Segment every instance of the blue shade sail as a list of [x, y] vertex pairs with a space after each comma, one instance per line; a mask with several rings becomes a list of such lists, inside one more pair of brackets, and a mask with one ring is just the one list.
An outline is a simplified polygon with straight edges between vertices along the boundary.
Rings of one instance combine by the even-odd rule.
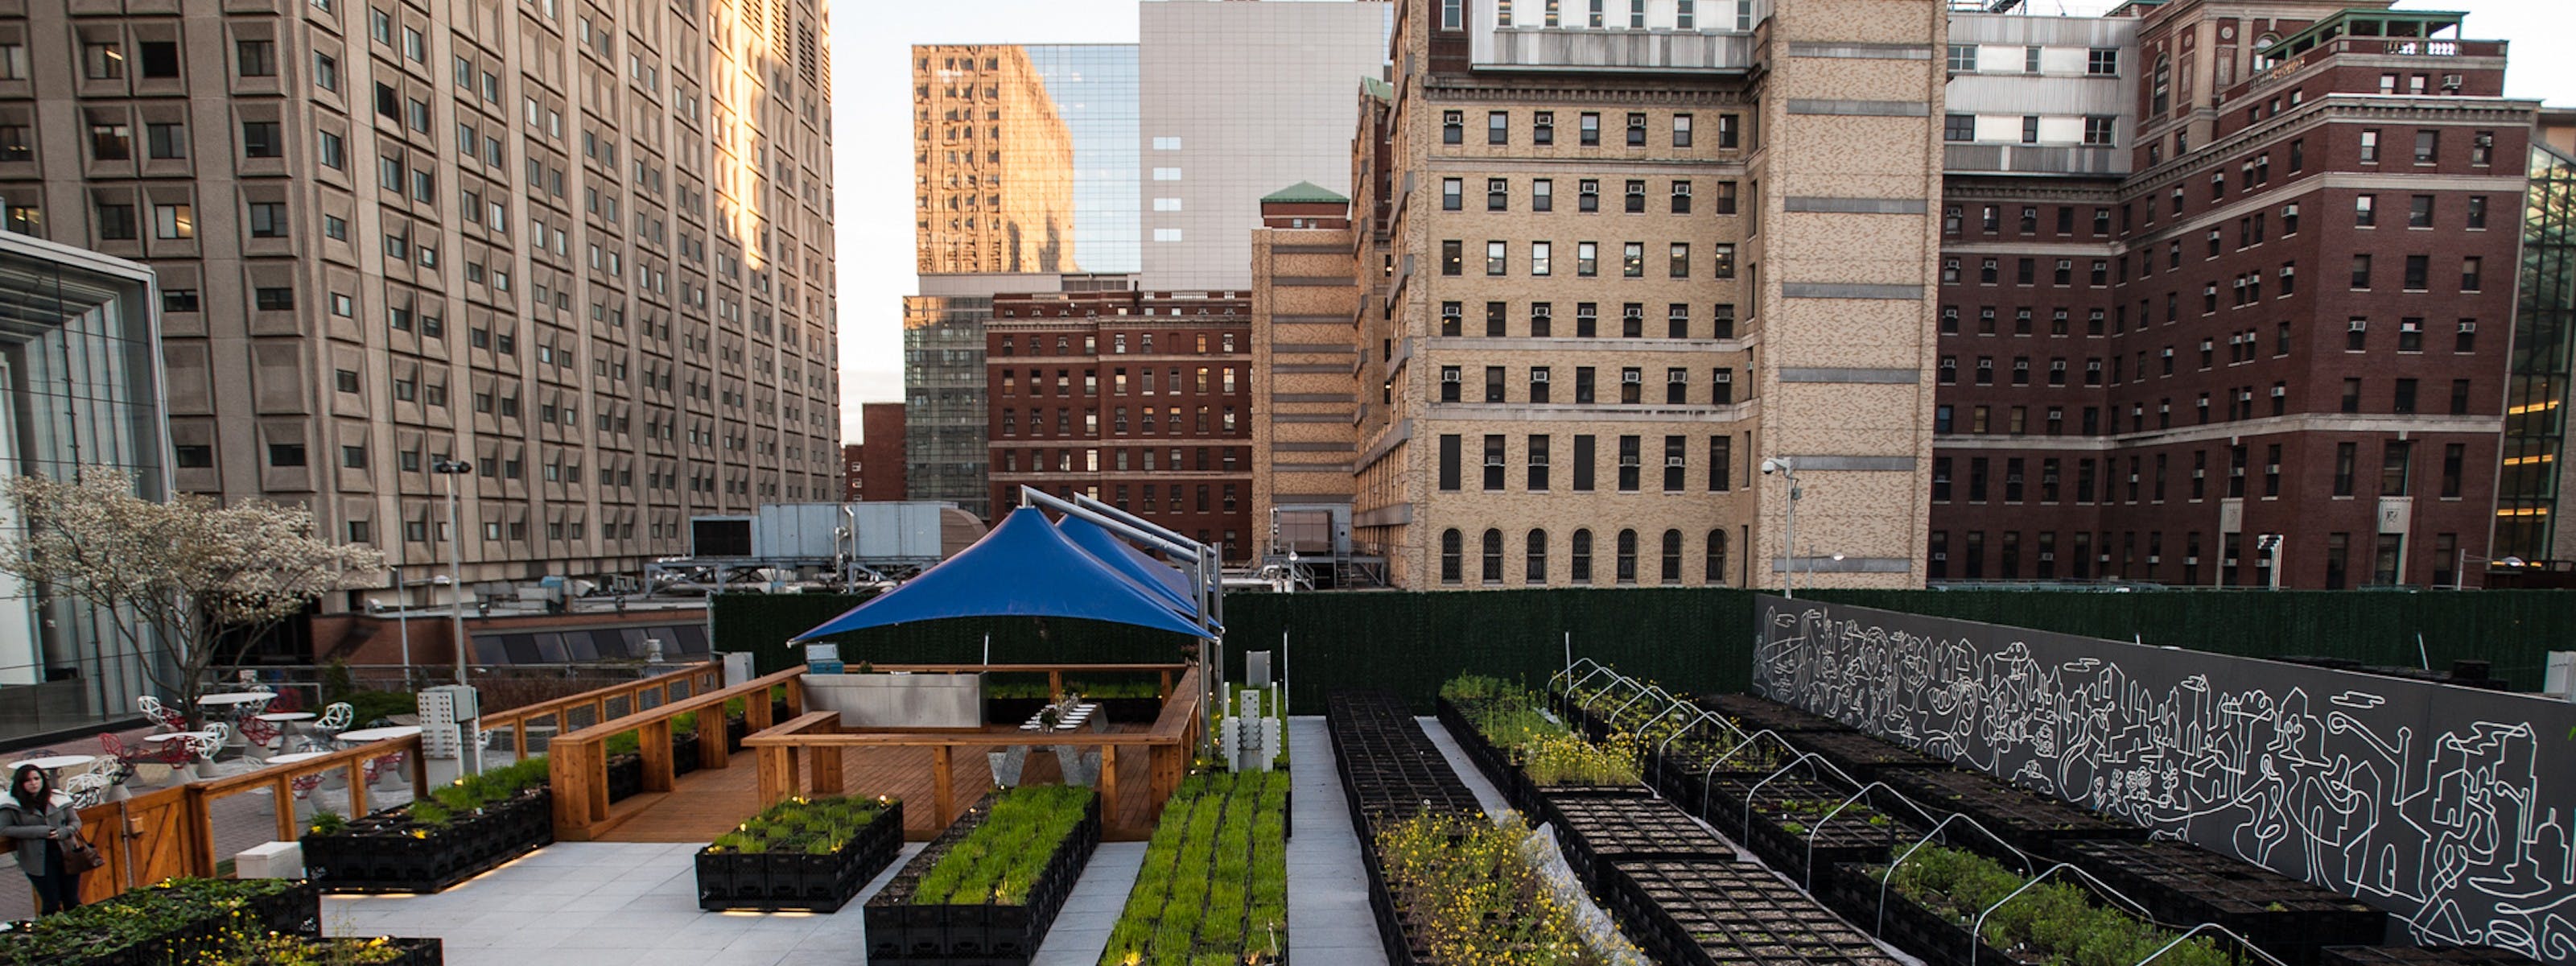
[[1176, 567], [1155, 558], [1097, 524], [1079, 517], [1068, 515], [1058, 520], [1055, 526], [1073, 543], [1114, 570], [1145, 587], [1157, 597], [1166, 600], [1185, 617], [1197, 614], [1198, 608], [1188, 576]]
[[1198, 636], [1205, 633], [1164, 599], [1073, 543], [1035, 508], [1023, 507], [1015, 510], [976, 544], [899, 586], [797, 636], [790, 643], [852, 631], [922, 621], [971, 617], [1054, 617], [1095, 620]]

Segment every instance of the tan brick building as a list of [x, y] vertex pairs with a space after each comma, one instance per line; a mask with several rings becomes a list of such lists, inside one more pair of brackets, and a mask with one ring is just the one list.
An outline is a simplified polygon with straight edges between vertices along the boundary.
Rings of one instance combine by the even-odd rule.
[[[415, 587], [445, 568], [455, 539], [471, 582], [629, 572], [685, 548], [687, 518], [838, 494], [828, 13], [816, 0], [636, 6], [541, 0], [105, 4], [38, 0], [0, 5], [0, 204], [12, 230], [151, 264], [158, 276], [175, 488], [230, 499], [256, 495], [309, 506], [332, 537], [381, 546]], [[461, 534], [448, 528], [440, 462], [464, 460]], [[400, 597], [389, 586], [325, 600], [332, 611]]]
[[[1352, 461], [1354, 549], [1386, 558], [1389, 581], [1404, 587], [1658, 584], [1779, 586], [1782, 568], [1820, 584], [1900, 587], [1922, 582], [1933, 330], [1928, 289], [1937, 267], [1938, 129], [1945, 12], [1929, 1], [1815, 0], [1769, 4], [1757, 31], [1754, 4], [1613, 4], [1613, 11], [1440, 0], [1404, 0], [1397, 14], [1391, 87], [1361, 122], [1352, 276], [1371, 279], [1355, 316], [1359, 379]], [[1795, 556], [1785, 560], [1781, 528], [1790, 487], [1755, 469], [1768, 456], [1792, 461], [1802, 485]]]
[[1349, 556], [1356, 416], [1360, 403], [1360, 384], [1354, 367], [1358, 350], [1353, 324], [1361, 299], [1360, 278], [1355, 274], [1350, 199], [1303, 181], [1262, 199], [1263, 227], [1252, 232], [1251, 368], [1266, 383], [1255, 386], [1254, 410], [1263, 416], [1252, 421], [1252, 469], [1250, 521], [1265, 556], [1283, 556], [1293, 551], [1303, 559], [1332, 560]]

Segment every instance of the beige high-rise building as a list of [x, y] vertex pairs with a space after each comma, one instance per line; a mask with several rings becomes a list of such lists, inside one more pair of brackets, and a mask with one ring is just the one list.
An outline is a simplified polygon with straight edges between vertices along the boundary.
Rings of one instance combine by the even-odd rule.
[[[687, 519], [771, 502], [833, 499], [838, 491], [828, 14], [819, 0], [734, 0], [610, 6], [563, 0], [314, 0], [285, 4], [130, 3], [121, 7], [39, 0], [0, 15], [0, 199], [11, 229], [151, 264], [159, 276], [175, 486], [185, 491], [306, 503], [334, 536], [380, 545], [413, 585], [444, 571], [456, 538], [469, 582], [635, 572], [655, 557], [687, 552]], [[446, 527], [449, 481], [463, 482], [460, 534]], [[326, 601], [331, 610], [396, 596], [382, 588]], [[470, 477], [436, 472], [448, 459], [471, 462]]]
[[[1923, 581], [1935, 259], [1945, 10], [1929, 0], [1762, 0], [1560, 4], [1401, 0], [1394, 40], [1391, 109], [1379, 131], [1364, 116], [1358, 156], [1381, 158], [1353, 230], [1388, 247], [1355, 246], [1358, 276], [1383, 275], [1356, 314], [1361, 380], [1353, 470], [1355, 549], [1386, 558], [1389, 581], [1404, 587], [1668, 584], [1906, 586]], [[1792, 487], [1758, 468], [1774, 457], [1795, 468], [1796, 546], [1784, 534]]]
[[1016, 45], [921, 45], [913, 47], [916, 163], [917, 270], [922, 273], [1046, 273], [1075, 271], [1075, 141], [1027, 47]]
[[[1355, 419], [1360, 403], [1354, 322], [1365, 292], [1354, 270], [1351, 199], [1302, 181], [1265, 197], [1260, 205], [1264, 227], [1251, 232], [1253, 401], [1250, 520], [1259, 554], [1273, 559], [1293, 552], [1336, 586], [1375, 577], [1370, 561], [1353, 561], [1350, 534], [1356, 444]], [[1343, 574], [1345, 562], [1368, 571]]]

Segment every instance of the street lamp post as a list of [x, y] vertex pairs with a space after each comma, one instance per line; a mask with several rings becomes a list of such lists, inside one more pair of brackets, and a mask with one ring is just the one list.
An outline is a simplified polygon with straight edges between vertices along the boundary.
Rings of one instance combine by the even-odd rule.
[[1785, 598], [1794, 598], [1795, 507], [1802, 494], [1797, 480], [1793, 461], [1785, 457], [1765, 458], [1759, 467], [1766, 476], [1777, 472], [1784, 476], [1788, 485], [1787, 499], [1784, 508], [1784, 534], [1781, 570]]
[[467, 644], [463, 628], [463, 585], [461, 565], [461, 547], [462, 533], [459, 512], [459, 491], [462, 485], [457, 478], [472, 472], [472, 463], [450, 459], [441, 459], [432, 464], [431, 471], [448, 477], [448, 509], [451, 586], [451, 641], [456, 655], [456, 680], [459, 685], [467, 684]]

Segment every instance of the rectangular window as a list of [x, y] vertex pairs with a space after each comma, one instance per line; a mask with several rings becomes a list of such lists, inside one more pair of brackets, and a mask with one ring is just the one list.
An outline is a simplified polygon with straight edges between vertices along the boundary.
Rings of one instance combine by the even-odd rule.
[[155, 237], [162, 240], [188, 239], [193, 237], [193, 221], [192, 206], [185, 204], [159, 204], [154, 206]]
[[1639, 490], [1641, 479], [1641, 437], [1636, 435], [1623, 435], [1618, 437], [1617, 466], [1617, 487], [1620, 492], [1635, 492]]
[[1676, 279], [1689, 278], [1689, 245], [1685, 243], [1671, 243], [1668, 255], [1668, 276]]
[[1541, 178], [1533, 181], [1531, 189], [1531, 207], [1534, 212], [1552, 212], [1552, 179]]
[[242, 148], [244, 156], [250, 158], [268, 158], [279, 157], [283, 151], [280, 122], [252, 121], [242, 124]]
[[1488, 434], [1483, 437], [1482, 488], [1486, 491], [1502, 491], [1505, 487], [1504, 483], [1506, 467], [1504, 436], [1497, 434]]
[[1527, 489], [1532, 492], [1546, 492], [1549, 488], [1549, 457], [1550, 437], [1542, 433], [1527, 436], [1528, 461], [1527, 468]]
[[1507, 273], [1507, 243], [1502, 241], [1490, 241], [1486, 243], [1485, 272], [1486, 276], [1501, 276]]
[[1501, 145], [1508, 144], [1509, 128], [1509, 113], [1504, 111], [1491, 111], [1488, 116], [1487, 141], [1488, 145]]
[[1596, 450], [1594, 435], [1575, 435], [1573, 446], [1572, 489], [1579, 492], [1589, 492], [1595, 490]]
[[2354, 481], [2355, 463], [2357, 456], [2357, 443], [2351, 442], [2337, 443], [2333, 480], [2333, 496], [2352, 496], [2354, 491]]
[[1438, 443], [1439, 474], [1438, 479], [1439, 489], [1443, 491], [1457, 491], [1461, 489], [1462, 436], [1455, 434], [1441, 434]]
[[1963, 143], [1975, 140], [1975, 116], [1970, 114], [1951, 113], [1944, 116], [1944, 140], [1948, 142]]
[[267, 77], [276, 75], [275, 45], [271, 40], [249, 40], [236, 41], [236, 58], [238, 75], [245, 77]]

